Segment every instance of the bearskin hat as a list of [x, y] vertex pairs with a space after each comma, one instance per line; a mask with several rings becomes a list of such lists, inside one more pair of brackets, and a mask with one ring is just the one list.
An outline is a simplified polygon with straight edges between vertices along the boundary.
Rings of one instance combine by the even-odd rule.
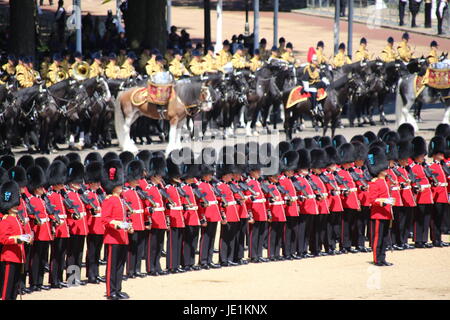
[[377, 136], [379, 140], [383, 140], [384, 135], [388, 132], [391, 131], [389, 128], [385, 127], [381, 128], [380, 128], [377, 134]]
[[27, 188], [30, 193], [32, 193], [37, 189], [44, 186], [46, 182], [45, 175], [45, 174], [41, 167], [37, 166], [31, 166], [27, 171], [27, 179], [28, 183], [27, 184]]
[[[148, 150], [142, 150], [136, 155], [136, 159], [137, 159], [141, 160], [144, 164], [144, 168], [148, 171], [149, 171], [149, 163], [151, 158], [156, 156], [156, 155]], [[164, 154], [162, 157], [165, 158]]]
[[404, 140], [405, 141], [401, 141], [397, 144], [398, 158], [399, 159], [407, 159], [411, 157], [412, 156], [413, 148], [412, 143], [411, 145], [410, 141]]
[[322, 169], [327, 167], [329, 163], [328, 157], [326, 151], [323, 149], [314, 149], [310, 151], [311, 164], [311, 168], [318, 169]]
[[135, 158], [134, 154], [129, 151], [124, 151], [119, 154], [119, 157], [122, 163], [124, 168], [126, 168], [129, 163], [135, 159]]
[[44, 157], [39, 157], [35, 159], [35, 165], [39, 166], [46, 172], [50, 165], [50, 162], [48, 158]]
[[142, 161], [140, 160], [132, 160], [127, 164], [126, 169], [126, 181], [128, 182], [142, 179], [144, 174], [144, 165]]
[[318, 148], [320, 148], [320, 146], [317, 141], [316, 139], [312, 138], [305, 138], [304, 141], [305, 145], [305, 149], [310, 150]]
[[297, 151], [305, 147], [304, 140], [302, 138], [298, 137], [291, 139], [292, 150]]
[[1, 184], [9, 180], [8, 172], [4, 169], [5, 168], [0, 167], [0, 184]]
[[337, 164], [339, 164], [340, 163], [340, 159], [339, 154], [336, 148], [332, 146], [330, 146], [325, 148], [325, 152], [327, 153], [328, 165]]
[[276, 148], [278, 155], [278, 156], [282, 156], [285, 153], [291, 150], [292, 150], [292, 144], [286, 141], [280, 141], [277, 146]]
[[[120, 160], [120, 158], [116, 152], [110, 151], [103, 156], [103, 162], [106, 163], [111, 161], [112, 160]], [[123, 168], [122, 169], [123, 171]]]
[[331, 137], [327, 136], [322, 136], [319, 140], [318, 142], [321, 148], [325, 148], [332, 145], [332, 141]]
[[85, 171], [84, 175], [86, 184], [87, 183], [96, 183], [101, 182], [103, 166], [103, 162], [101, 161], [89, 161], [85, 166]]
[[14, 181], [18, 183], [19, 187], [26, 187], [28, 182], [27, 180], [27, 176], [26, 171], [23, 167], [17, 166], [13, 167], [8, 170], [8, 175], [9, 179]]
[[107, 194], [111, 194], [114, 189], [119, 186], [123, 186], [124, 182], [124, 172], [122, 162], [118, 159], [114, 159], [105, 163], [103, 168], [101, 180], [101, 184], [103, 188]]
[[400, 137], [398, 133], [395, 131], [387, 131], [382, 138], [382, 142], [383, 141], [386, 143], [392, 142], [395, 144], [399, 142], [400, 141]]
[[337, 148], [343, 144], [348, 142], [347, 141], [346, 138], [342, 135], [336, 135], [332, 140], [332, 145], [336, 148]]
[[449, 136], [445, 139], [446, 141], [446, 147], [445, 158], [449, 158], [450, 156], [450, 136]]
[[167, 169], [166, 172], [166, 177], [171, 178], [180, 178], [182, 174], [181, 168], [182, 162], [182, 158], [178, 158], [178, 150], [173, 150], [168, 156], [166, 160]]
[[361, 143], [366, 144], [367, 140], [363, 135], [356, 135], [351, 138], [350, 143], [356, 142], [360, 142]]
[[280, 169], [279, 171], [281, 172], [289, 170], [296, 170], [297, 168], [298, 163], [299, 159], [299, 152], [291, 150], [286, 152], [281, 156], [279, 161]]
[[311, 161], [310, 152], [306, 149], [300, 149], [298, 152], [298, 154], [297, 169], [309, 169], [311, 165]]
[[397, 131], [399, 134], [401, 140], [406, 140], [410, 141], [414, 138], [415, 134], [415, 132], [414, 128], [411, 124], [407, 123], [403, 123], [398, 127]]
[[389, 163], [385, 152], [386, 151], [381, 148], [377, 147], [369, 148], [366, 164], [367, 167], [369, 172], [373, 177], [377, 177], [379, 174], [381, 172], [388, 169]]
[[342, 164], [354, 162], [355, 158], [354, 157], [355, 150], [353, 145], [349, 143], [344, 143], [338, 148], [338, 152], [340, 156], [340, 163], [338, 164]]
[[103, 159], [99, 152], [92, 152], [88, 153], [84, 160], [84, 164], [85, 166], [92, 162], [99, 162], [103, 163]]
[[412, 138], [411, 142], [413, 149], [411, 157], [413, 158], [417, 157], [421, 155], [426, 155], [427, 153], [427, 146], [426, 142], [424, 138], [420, 136], [419, 136]]
[[372, 143], [378, 140], [377, 136], [371, 131], [368, 131], [363, 134], [363, 135], [367, 140], [366, 144], [370, 145]]
[[449, 136], [450, 136], [450, 125], [448, 124], [441, 123], [436, 127], [435, 132], [435, 136], [441, 136], [445, 138]]
[[428, 147], [428, 156], [431, 157], [436, 154], [439, 153], [445, 154], [446, 148], [446, 140], [444, 137], [440, 136], [436, 136], [431, 139], [429, 144]]
[[66, 156], [69, 160], [69, 163], [74, 162], [80, 162], [81, 164], [81, 158], [79, 154], [80, 153], [74, 152], [70, 152], [66, 154]]
[[63, 155], [59, 155], [61, 156], [56, 156], [58, 157], [54, 158], [53, 162], [54, 161], [58, 160], [63, 162], [66, 166], [68, 166], [70, 162], [68, 158], [65, 156]]
[[353, 141], [352, 144], [354, 148], [354, 157], [355, 161], [358, 160], [365, 160], [367, 156], [368, 148], [365, 144], [358, 141]]
[[67, 167], [62, 161], [56, 160], [55, 159], [49, 167], [49, 168], [47, 172], [47, 181], [48, 185], [52, 186], [53, 185], [63, 185], [66, 183], [67, 177], [67, 171], [68, 173]]
[[166, 163], [166, 159], [163, 157], [153, 157], [147, 162], [149, 163], [148, 176], [164, 176], [167, 168]]
[[67, 166], [67, 183], [82, 184], [84, 180], [84, 167], [82, 163], [77, 161], [76, 161], [69, 163], [69, 166]]
[[386, 145], [386, 143], [384, 141], [379, 140], [372, 142], [369, 146], [369, 148], [375, 147], [379, 147], [383, 149], [385, 149]]
[[10, 209], [14, 207], [19, 206], [20, 202], [20, 189], [18, 184], [14, 181], [7, 181], [0, 186], [0, 212], [4, 213], [6, 214]]
[[392, 160], [397, 161], [398, 159], [398, 150], [396, 146], [397, 144], [393, 142], [387, 142], [385, 148], [386, 155], [388, 160]]
[[15, 166], [15, 157], [11, 155], [5, 155], [1, 157], [0, 158], [0, 167], [2, 167], [6, 170], [8, 170], [13, 167]]
[[35, 162], [33, 157], [29, 155], [23, 155], [17, 162], [17, 166], [21, 166], [22, 167], [26, 170], [31, 167], [35, 165]]

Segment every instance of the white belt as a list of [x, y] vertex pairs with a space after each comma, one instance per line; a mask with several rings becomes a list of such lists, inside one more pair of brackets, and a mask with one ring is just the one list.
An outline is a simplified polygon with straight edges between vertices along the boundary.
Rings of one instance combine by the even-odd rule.
[[188, 207], [187, 210], [198, 210], [198, 207], [196, 206], [191, 206], [193, 207]]
[[81, 218], [85, 216], [86, 216], [86, 212], [80, 212], [79, 214]]
[[425, 184], [427, 185], [421, 185], [419, 186], [423, 189], [429, 188], [432, 186], [429, 184]]
[[212, 201], [208, 201], [207, 204], [209, 205], [218, 204], [218, 201], [216, 200]]
[[438, 183], [438, 186], [441, 187], [447, 187], [448, 185], [448, 183]]
[[67, 218], [67, 215], [59, 215], [57, 216], [61, 219], [63, 219]]
[[264, 198], [260, 198], [262, 199], [257, 199], [253, 200], [253, 203], [262, 203], [266, 202], [266, 199]]
[[355, 192], [359, 189], [355, 188], [351, 188], [347, 190], [350, 192]]
[[321, 195], [324, 197], [328, 197], [329, 194], [327, 193], [322, 193]]
[[97, 218], [101, 217], [101, 214], [96, 214], [94, 215], [91, 216]]
[[271, 203], [273, 205], [282, 205], [286, 202], [282, 201], [276, 201]]
[[227, 202], [226, 205], [228, 206], [232, 205], [236, 205], [238, 203], [235, 201], [229, 201], [231, 202]]
[[156, 211], [165, 211], [165, 208], [163, 207], [155, 207], [151, 210]]
[[39, 220], [43, 223], [50, 221], [50, 219], [46, 218], [42, 218]]
[[144, 212], [144, 210], [142, 209], [138, 209], [140, 210], [132, 210], [131, 213], [134, 214], [139, 214]]
[[399, 188], [397, 185], [396, 187], [392, 187], [391, 190], [394, 191], [398, 191], [399, 189]]
[[334, 190], [335, 195], [340, 195], [341, 193], [341, 191], [337, 190], [338, 191]]
[[407, 186], [406, 186], [402, 189], [404, 190], [411, 189], [411, 186], [409, 185]]
[[184, 207], [180, 206], [173, 207], [171, 205], [170, 210], [183, 210], [183, 208]]
[[30, 219], [27, 217], [25, 218], [24, 219], [25, 223], [29, 223]]
[[291, 201], [295, 201], [299, 198], [297, 196], [294, 196], [290, 197], [286, 197], [283, 199]]

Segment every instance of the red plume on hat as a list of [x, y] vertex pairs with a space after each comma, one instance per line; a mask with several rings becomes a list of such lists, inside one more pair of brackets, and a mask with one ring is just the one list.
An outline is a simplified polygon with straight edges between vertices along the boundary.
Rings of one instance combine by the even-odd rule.
[[312, 47], [310, 47], [308, 51], [307, 57], [307, 61], [310, 63], [311, 63], [313, 55], [316, 54], [316, 50]]

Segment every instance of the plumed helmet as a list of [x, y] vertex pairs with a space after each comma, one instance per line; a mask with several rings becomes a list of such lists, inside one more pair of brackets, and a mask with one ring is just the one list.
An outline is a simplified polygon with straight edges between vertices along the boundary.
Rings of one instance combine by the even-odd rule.
[[103, 188], [107, 194], [111, 194], [114, 189], [119, 186], [123, 186], [124, 182], [124, 172], [122, 162], [118, 159], [114, 159], [105, 163], [103, 168], [102, 175], [101, 184]]

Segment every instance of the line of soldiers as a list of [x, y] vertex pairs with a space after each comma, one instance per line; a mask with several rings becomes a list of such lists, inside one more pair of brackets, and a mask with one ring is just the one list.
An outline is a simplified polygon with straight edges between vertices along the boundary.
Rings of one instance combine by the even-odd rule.
[[[107, 299], [127, 299], [128, 295], [122, 291], [122, 279], [149, 276], [272, 261], [293, 260], [320, 256], [373, 251], [373, 263], [378, 266], [391, 266], [386, 260], [386, 248], [391, 247], [398, 250], [449, 246], [442, 239], [442, 234], [449, 231], [448, 181], [449, 177], [450, 129], [449, 125], [439, 125], [428, 146], [422, 137], [415, 136], [413, 127], [404, 123], [397, 132], [384, 128], [376, 135], [371, 131], [353, 137], [349, 143], [340, 135], [335, 137], [295, 138], [290, 142], [282, 141], [276, 146], [254, 142], [223, 147], [218, 155], [213, 148], [204, 148], [197, 157], [188, 147], [174, 151], [166, 158], [162, 152], [141, 151], [137, 154], [109, 152], [102, 157], [96, 152], [88, 153], [83, 165], [77, 153], [57, 157], [51, 164], [46, 158], [21, 157], [16, 164], [12, 156], [1, 157], [0, 211], [2, 215], [0, 226], [2, 299], [16, 299], [16, 294], [86, 284], [80, 277], [84, 248], [86, 243], [86, 275], [89, 283], [106, 282]], [[215, 234], [220, 223], [219, 264], [213, 263]], [[103, 244], [107, 262], [106, 277], [99, 276], [99, 264]], [[45, 265], [49, 262], [49, 286], [44, 285]], [[162, 268], [160, 260], [164, 248], [166, 253], [166, 271]], [[414, 246], [408, 243], [409, 232], [413, 232]], [[248, 260], [244, 258], [246, 237], [248, 242]], [[28, 273], [30, 288], [24, 288]], [[370, 248], [366, 247], [365, 235], [369, 237]], [[145, 262], [145, 273], [140, 269], [143, 258]], [[433, 162], [424, 161], [427, 154]], [[267, 248], [265, 258], [263, 248]]]

